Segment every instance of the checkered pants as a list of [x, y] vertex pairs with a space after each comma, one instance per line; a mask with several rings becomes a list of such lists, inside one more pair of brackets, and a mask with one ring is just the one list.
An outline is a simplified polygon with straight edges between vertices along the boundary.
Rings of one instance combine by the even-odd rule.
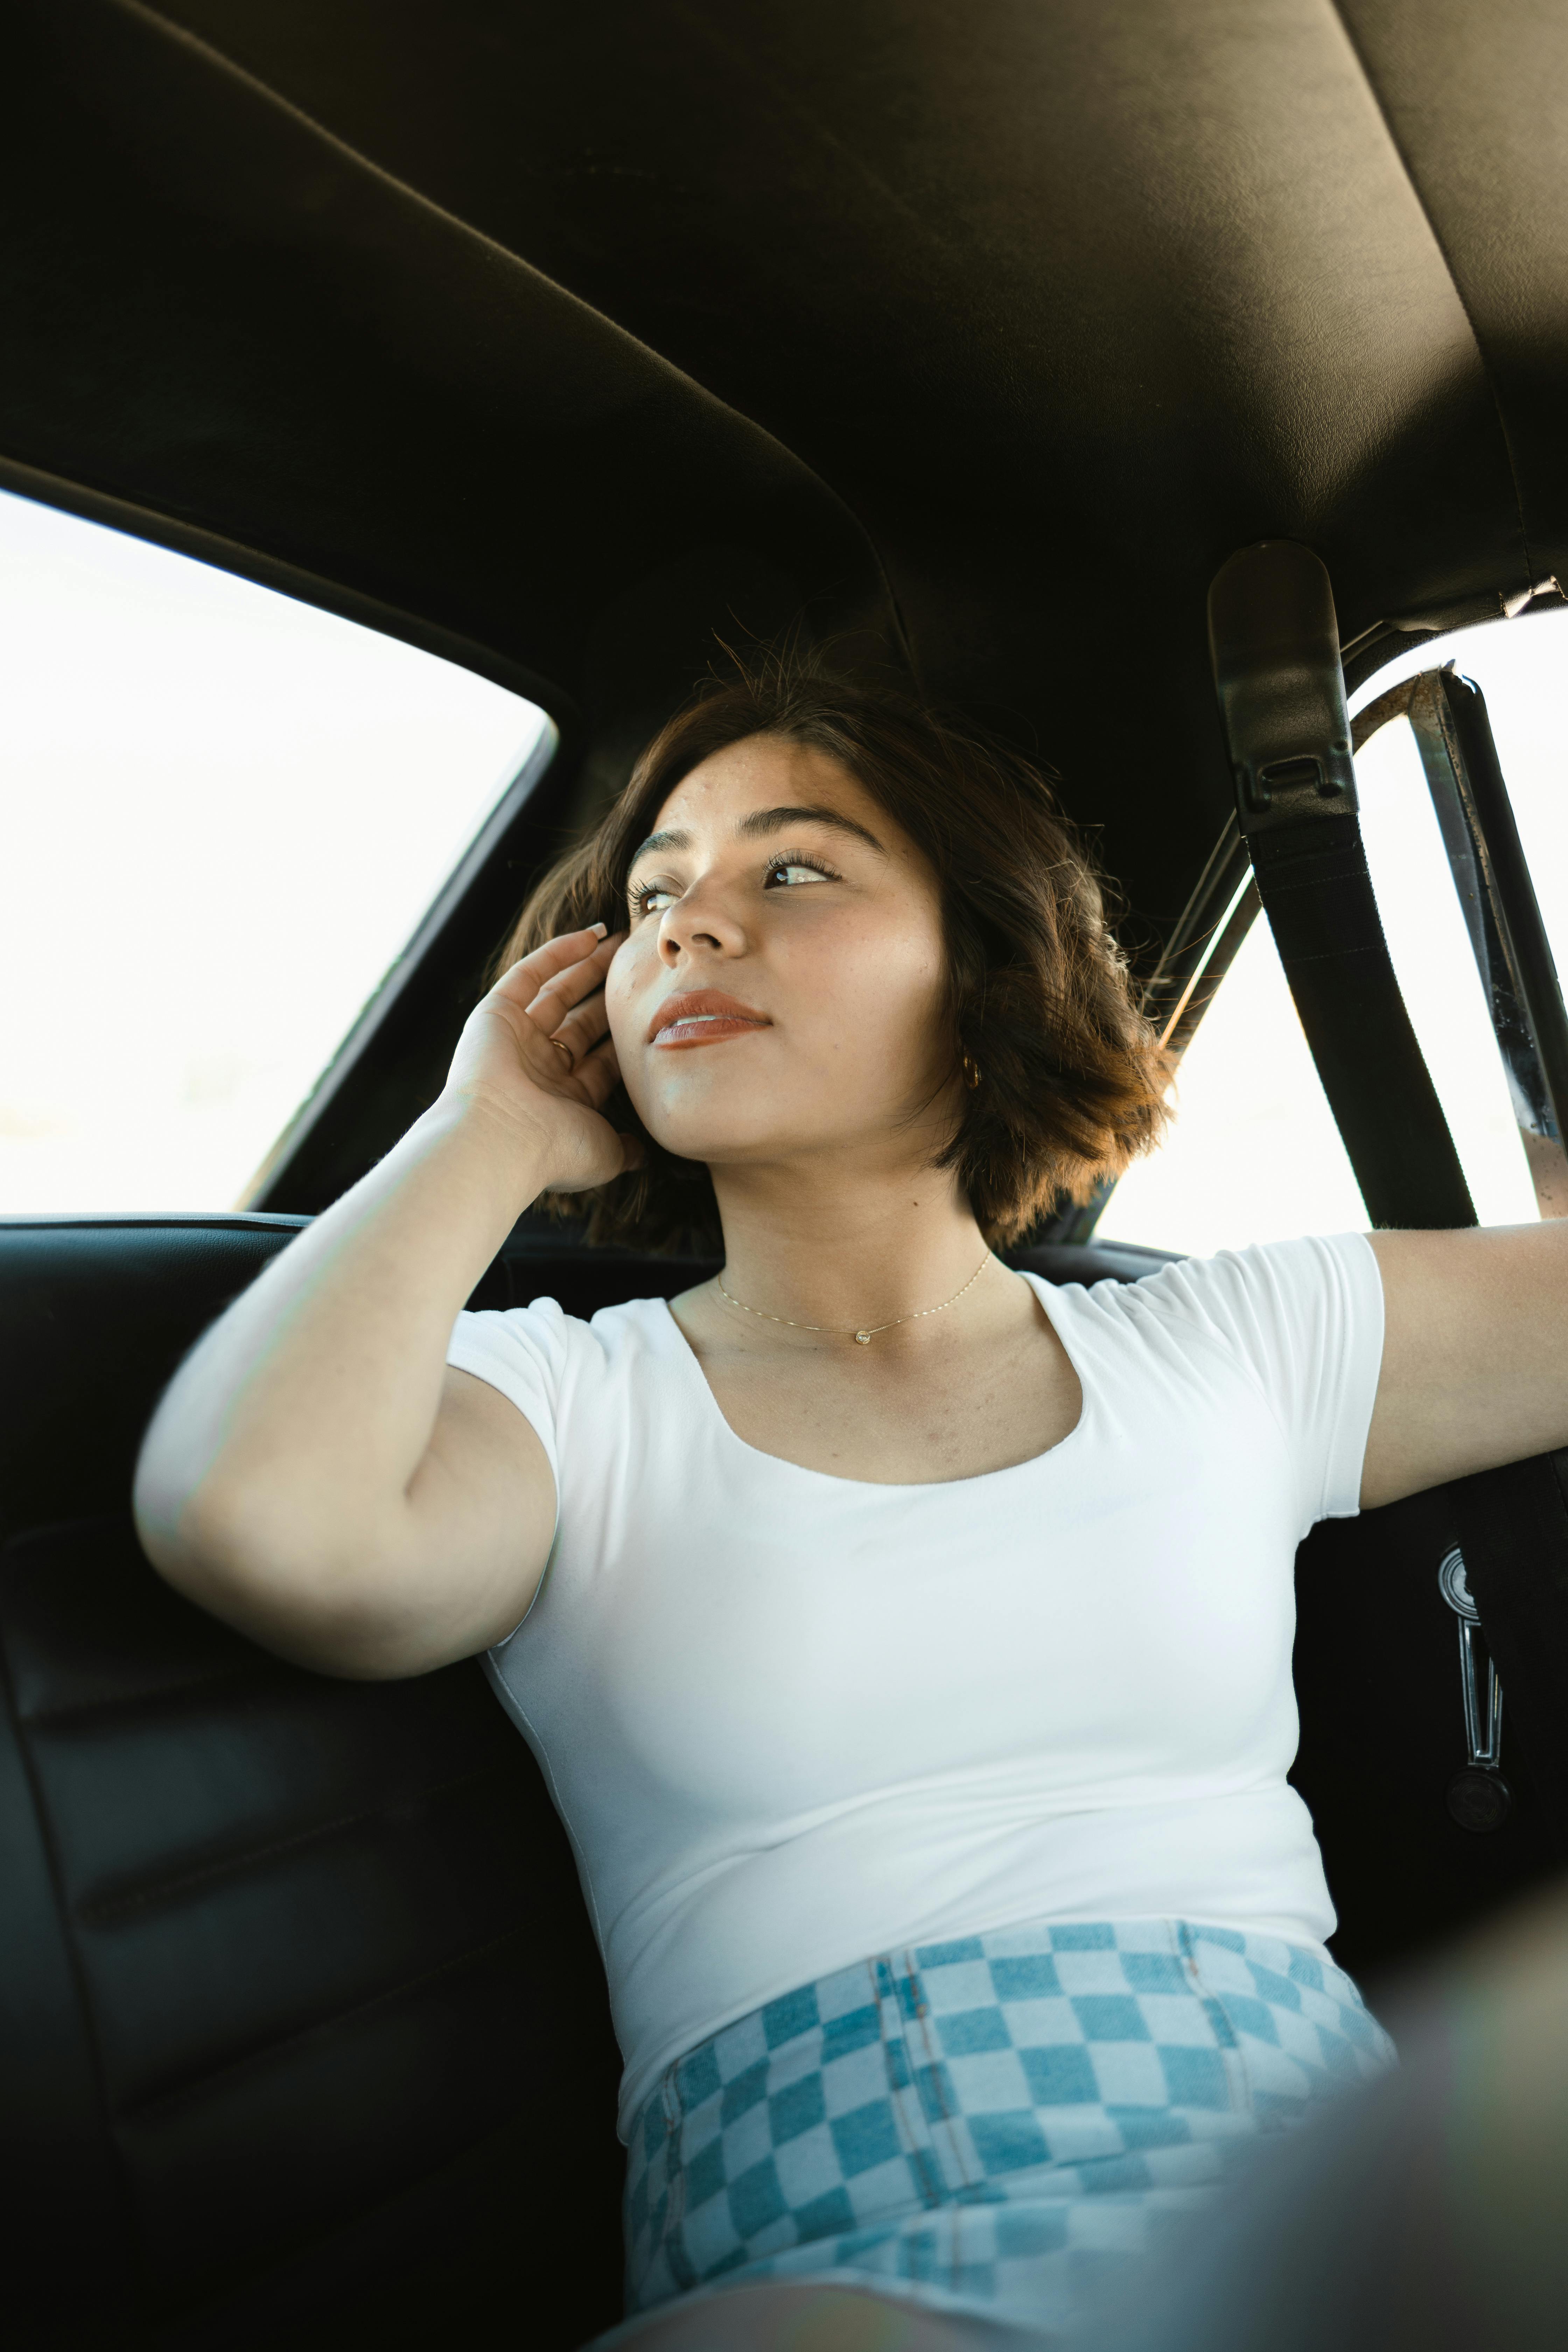
[[645, 2311], [699, 2286], [845, 2275], [904, 2297], [1046, 2329], [1063, 2327], [1110, 2273], [1155, 2246], [1182, 2213], [1205, 2201], [1258, 2134], [1288, 2128], [1324, 2095], [1382, 2073], [1394, 2053], [1349, 1978], [1310, 1951], [1277, 1939], [1165, 1918], [1110, 1923], [1038, 1924], [873, 1957], [773, 2000], [714, 2034], [675, 2063], [646, 2102], [632, 2131], [626, 2207], [629, 2312]]

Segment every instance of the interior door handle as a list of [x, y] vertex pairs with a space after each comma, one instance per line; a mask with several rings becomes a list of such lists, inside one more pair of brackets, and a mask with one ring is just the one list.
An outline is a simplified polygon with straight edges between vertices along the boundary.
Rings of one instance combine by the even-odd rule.
[[1449, 1782], [1446, 1799], [1450, 1815], [1459, 1826], [1477, 1833], [1495, 1830], [1510, 1816], [1512, 1795], [1500, 1769], [1502, 1692], [1495, 1664], [1486, 1653], [1483, 1678], [1477, 1641], [1480, 1631], [1479, 1612], [1469, 1592], [1462, 1552], [1456, 1547], [1446, 1555], [1438, 1569], [1439, 1590], [1458, 1620], [1462, 1697], [1468, 1751], [1467, 1764]]

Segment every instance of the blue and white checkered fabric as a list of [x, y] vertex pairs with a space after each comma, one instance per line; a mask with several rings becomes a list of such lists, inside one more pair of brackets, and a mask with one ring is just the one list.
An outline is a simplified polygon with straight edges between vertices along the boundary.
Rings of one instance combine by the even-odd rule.
[[1063, 2326], [1108, 2271], [1151, 2249], [1175, 2216], [1203, 2202], [1258, 2134], [1289, 2127], [1327, 2094], [1382, 2073], [1394, 2053], [1350, 1979], [1312, 1952], [1277, 1939], [1169, 1919], [1026, 1926], [869, 1958], [773, 2000], [716, 2033], [674, 2063], [645, 2105], [633, 2132], [627, 2182], [628, 2310], [642, 2312], [700, 2286], [848, 2274], [898, 2294], [1046, 2329]]

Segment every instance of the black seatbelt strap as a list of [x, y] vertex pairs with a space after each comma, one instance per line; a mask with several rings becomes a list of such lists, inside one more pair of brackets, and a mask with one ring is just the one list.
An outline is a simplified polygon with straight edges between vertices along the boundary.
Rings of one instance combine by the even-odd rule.
[[[1568, 1104], [1568, 1027], [1558, 975], [1479, 688], [1449, 667], [1410, 682], [1409, 715], [1440, 824], [1447, 807], [1470, 854], [1479, 950], [1477, 961], [1522, 1129], [1544, 1145], [1560, 1142]], [[1447, 1489], [1468, 1583], [1490, 1654], [1509, 1696], [1510, 1714], [1561, 1836], [1568, 1814], [1568, 1454], [1560, 1451], [1456, 1481]]]
[[[1211, 652], [1237, 795], [1240, 826], [1305, 1034], [1373, 1225], [1436, 1229], [1474, 1225], [1477, 1218], [1453, 1142], [1403, 1001], [1379, 918], [1362, 845], [1331, 585], [1318, 557], [1296, 543], [1276, 540], [1242, 550], [1221, 569], [1209, 593]], [[1560, 1835], [1568, 1819], [1568, 1455], [1541, 1456], [1454, 1482], [1447, 1488], [1472, 1596], [1522, 1745]], [[1532, 1015], [1548, 1027], [1546, 987], [1534, 964], [1555, 977], [1520, 896], [1519, 929], [1530, 936]], [[1472, 749], [1455, 722], [1474, 714], [1450, 711], [1455, 760]], [[1523, 863], [1509, 817], [1504, 854]]]
[[1216, 574], [1209, 596], [1210, 654], [1236, 786], [1240, 830], [1305, 1034], [1373, 1225], [1436, 1228], [1474, 1225], [1475, 1210], [1447, 1123], [1408, 1016], [1384, 939], [1362, 840], [1335, 613], [1328, 572], [1314, 553], [1291, 541], [1266, 541], [1237, 552]]

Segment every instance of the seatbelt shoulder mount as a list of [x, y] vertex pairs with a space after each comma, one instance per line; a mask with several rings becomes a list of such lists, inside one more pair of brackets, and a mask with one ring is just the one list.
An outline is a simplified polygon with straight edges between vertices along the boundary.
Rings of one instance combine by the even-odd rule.
[[1346, 709], [1335, 610], [1329, 573], [1314, 551], [1292, 541], [1267, 540], [1237, 551], [1216, 573], [1209, 595], [1210, 646], [1215, 687], [1232, 759], [1240, 829], [1247, 836], [1319, 817], [1354, 814], [1357, 804], [1350, 723]]

